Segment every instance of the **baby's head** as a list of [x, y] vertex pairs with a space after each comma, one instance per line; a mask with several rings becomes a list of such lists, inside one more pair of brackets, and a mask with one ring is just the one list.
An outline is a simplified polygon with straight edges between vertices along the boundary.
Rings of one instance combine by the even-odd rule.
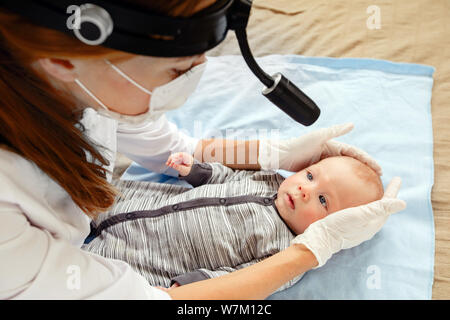
[[382, 198], [384, 192], [382, 183], [376, 172], [368, 166], [356, 159], [345, 156], [337, 156], [323, 159], [317, 163], [308, 167], [284, 180], [280, 186], [275, 204], [282, 218], [296, 235], [303, 233], [310, 224], [334, 212], [347, 208], [362, 205]]

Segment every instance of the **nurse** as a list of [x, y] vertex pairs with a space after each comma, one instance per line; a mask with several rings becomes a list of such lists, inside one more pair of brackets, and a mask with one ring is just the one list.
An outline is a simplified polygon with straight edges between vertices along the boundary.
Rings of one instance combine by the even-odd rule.
[[[180, 106], [196, 87], [206, 62], [204, 53], [174, 58], [132, 54], [98, 45], [88, 45], [61, 32], [45, 28], [5, 9], [0, 9], [0, 299], [262, 299], [268, 296], [284, 283], [300, 274], [323, 265], [334, 253], [367, 240], [380, 230], [390, 214], [402, 210], [406, 204], [395, 197], [401, 184], [395, 179], [387, 188], [383, 199], [364, 206], [336, 213], [312, 225], [285, 250], [255, 265], [221, 277], [166, 290], [152, 287], [126, 263], [97, 256], [79, 249], [90, 232], [90, 221], [114, 203], [116, 191], [110, 184], [116, 151], [121, 152], [148, 169], [158, 172], [166, 171], [165, 160], [172, 151], [183, 151], [193, 153], [199, 161], [214, 160], [215, 151], [229, 152], [240, 147], [247, 153], [258, 152], [258, 165], [248, 163], [232, 167], [249, 169], [276, 168], [295, 170], [328, 156], [349, 155], [367, 163], [381, 175], [381, 168], [362, 150], [331, 140], [351, 130], [351, 124], [317, 130], [295, 139], [276, 141], [257, 141], [257, 151], [251, 149], [248, 141], [235, 141], [229, 146], [218, 140], [198, 140], [183, 134], [165, 118], [164, 112]], [[135, 0], [126, 2], [163, 15], [188, 17], [213, 4], [214, 0], [144, 1]], [[272, 163], [274, 154], [279, 161]]]

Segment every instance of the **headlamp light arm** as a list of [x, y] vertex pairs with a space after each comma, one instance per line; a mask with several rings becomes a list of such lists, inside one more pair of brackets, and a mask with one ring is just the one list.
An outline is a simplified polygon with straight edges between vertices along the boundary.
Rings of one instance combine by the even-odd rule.
[[312, 99], [311, 99], [294, 84], [281, 74], [277, 73], [271, 76], [264, 72], [257, 63], [252, 54], [249, 46], [246, 31], [248, 20], [250, 14], [251, 4], [251, 0], [237, 0], [234, 4], [228, 20], [229, 28], [235, 31], [236, 35], [243, 58], [250, 69], [255, 75], [266, 87], [262, 92], [265, 97], [296, 121], [306, 126], [313, 124], [320, 115], [320, 110]]

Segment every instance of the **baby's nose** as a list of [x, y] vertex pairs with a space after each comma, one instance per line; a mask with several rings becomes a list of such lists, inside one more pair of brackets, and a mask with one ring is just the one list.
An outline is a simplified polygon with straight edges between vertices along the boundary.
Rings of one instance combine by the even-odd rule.
[[309, 199], [310, 194], [308, 190], [307, 189], [307, 188], [299, 186], [298, 188], [300, 192], [300, 196], [303, 201], [308, 201]]

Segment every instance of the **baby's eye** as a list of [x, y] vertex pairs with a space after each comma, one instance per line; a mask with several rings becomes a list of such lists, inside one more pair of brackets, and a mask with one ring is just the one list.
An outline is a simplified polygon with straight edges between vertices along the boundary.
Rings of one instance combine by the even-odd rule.
[[313, 177], [311, 173], [309, 172], [307, 172], [307, 176], [308, 180], [312, 181], [313, 179]]
[[326, 199], [323, 195], [319, 195], [319, 200], [322, 205], [326, 208], [328, 207]]

